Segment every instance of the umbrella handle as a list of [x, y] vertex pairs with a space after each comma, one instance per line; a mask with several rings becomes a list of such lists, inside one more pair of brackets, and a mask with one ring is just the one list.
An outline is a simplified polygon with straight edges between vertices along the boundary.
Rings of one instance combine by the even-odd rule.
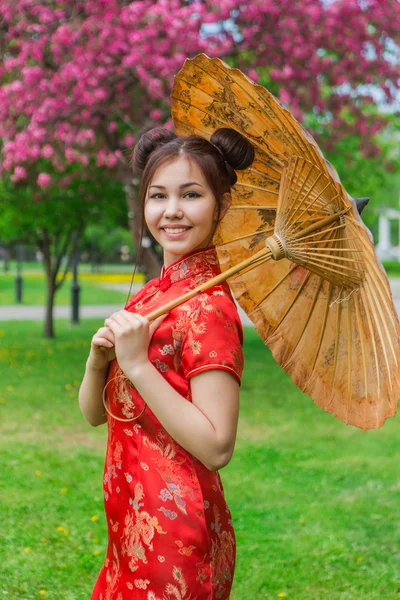
[[178, 297], [161, 307], [144, 316], [150, 321], [151, 321], [168, 312], [174, 308], [195, 296], [195, 295], [223, 282], [228, 278], [248, 267], [254, 268], [263, 262], [265, 262], [271, 258], [271, 253], [270, 249], [266, 247], [250, 257], [201, 284], [188, 292]]

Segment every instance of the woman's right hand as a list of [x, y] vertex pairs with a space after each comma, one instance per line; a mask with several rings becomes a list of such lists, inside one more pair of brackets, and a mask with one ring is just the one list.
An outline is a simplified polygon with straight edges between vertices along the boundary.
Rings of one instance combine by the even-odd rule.
[[110, 361], [115, 358], [114, 335], [112, 331], [107, 327], [103, 326], [96, 332], [91, 341], [91, 347], [88, 360], [88, 364], [92, 369], [101, 370], [107, 368]]

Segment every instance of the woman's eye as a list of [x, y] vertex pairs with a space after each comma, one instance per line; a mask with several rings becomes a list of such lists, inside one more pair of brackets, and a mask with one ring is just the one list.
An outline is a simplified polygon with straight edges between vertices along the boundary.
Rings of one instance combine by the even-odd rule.
[[164, 198], [164, 195], [160, 193], [155, 193], [157, 194], [152, 194], [150, 197], [150, 198], [155, 199], [160, 199]]
[[197, 198], [201, 196], [198, 193], [194, 192], [187, 192], [189, 193], [185, 194], [185, 198]]

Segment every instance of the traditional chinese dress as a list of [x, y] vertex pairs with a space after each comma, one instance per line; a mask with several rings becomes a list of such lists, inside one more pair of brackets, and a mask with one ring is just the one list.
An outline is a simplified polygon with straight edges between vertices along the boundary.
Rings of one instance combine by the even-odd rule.
[[[124, 377], [115, 359], [110, 365], [107, 383], [107, 405], [114, 417], [108, 415], [108, 441], [104, 474], [104, 493], [109, 541], [105, 562], [90, 600], [229, 600], [235, 564], [235, 538], [229, 509], [226, 503], [219, 474], [209, 470], [171, 437], [148, 407], [140, 414], [145, 405], [143, 400]], [[149, 359], [179, 394], [191, 402], [190, 377], [207, 370], [224, 369], [240, 380], [243, 367], [242, 343], [243, 335], [241, 323], [227, 283], [212, 288], [170, 311], [153, 335], [149, 348]], [[195, 251], [164, 269], [160, 277], [149, 282], [133, 296], [126, 306], [127, 310], [145, 315], [220, 272], [215, 251], [213, 247]], [[130, 422], [117, 420], [130, 418], [139, 414], [139, 419]]]

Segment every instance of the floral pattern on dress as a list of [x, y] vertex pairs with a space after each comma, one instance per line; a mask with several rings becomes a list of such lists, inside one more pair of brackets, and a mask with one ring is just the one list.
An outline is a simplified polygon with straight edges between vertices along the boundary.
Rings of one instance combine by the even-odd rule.
[[125, 524], [121, 541], [122, 555], [127, 555], [129, 558], [129, 569], [133, 572], [138, 569], [137, 563], [140, 561], [147, 563], [146, 550], [153, 551], [153, 539], [156, 533], [161, 534], [166, 534], [167, 532], [163, 530], [158, 521], [157, 517], [151, 516], [145, 511], [140, 510], [145, 504], [139, 500], [143, 500], [144, 496], [143, 488], [142, 484], [137, 483], [135, 487], [135, 494], [133, 499], [129, 500], [135, 512], [127, 512], [125, 519]]
[[155, 593], [149, 592], [148, 596], [148, 600], [196, 600], [197, 596], [193, 596], [188, 590], [188, 586], [186, 580], [183, 575], [182, 568], [174, 567], [172, 571], [172, 576], [176, 583], [167, 583], [162, 597], [158, 597]]
[[[139, 415], [134, 422], [119, 421], [108, 414], [108, 439], [104, 473], [104, 500], [108, 526], [108, 546], [106, 558], [90, 600], [225, 600], [229, 600], [235, 565], [235, 540], [230, 511], [226, 502], [219, 474], [210, 471], [173, 439], [137, 392], [123, 376], [116, 359], [110, 365], [107, 381], [107, 403], [113, 415], [121, 419]], [[243, 341], [241, 323], [227, 283], [213, 287], [170, 311], [153, 335], [148, 351], [149, 359], [175, 390], [187, 401], [191, 401], [190, 377], [206, 369], [225, 369], [240, 381], [243, 365], [241, 345]], [[125, 309], [145, 315], [220, 272], [214, 248], [196, 251], [164, 269], [160, 278], [148, 283], [131, 298]]]

